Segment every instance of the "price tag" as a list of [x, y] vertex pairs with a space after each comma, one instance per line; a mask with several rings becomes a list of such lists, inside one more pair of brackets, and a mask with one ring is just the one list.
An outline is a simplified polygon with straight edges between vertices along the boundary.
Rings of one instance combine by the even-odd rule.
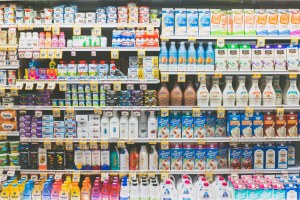
[[34, 84], [31, 82], [27, 82], [25, 85], [25, 90], [33, 90], [33, 88]]
[[237, 172], [236, 173], [232, 173], [231, 176], [230, 174], [231, 180], [238, 180], [239, 178], [239, 176]]
[[18, 90], [22, 90], [24, 85], [23, 82], [21, 82], [17, 81], [16, 83], [16, 87]]
[[113, 90], [116, 91], [121, 91], [121, 82], [113, 82]]
[[289, 76], [290, 79], [297, 79], [297, 74], [295, 73], [290, 73]]
[[144, 58], [146, 54], [146, 53], [145, 49], [139, 49], [138, 52], [138, 58]]
[[103, 90], [111, 90], [111, 85], [109, 84], [104, 84], [103, 88], [105, 89]]
[[50, 90], [54, 90], [56, 86], [56, 83], [54, 82], [49, 82], [47, 86], [47, 89]]
[[82, 35], [81, 34], [81, 27], [74, 26], [73, 29], [73, 35], [78, 36]]
[[245, 111], [246, 117], [251, 118], [249, 117], [253, 117], [253, 110], [254, 110], [252, 106], [246, 106], [246, 110]]
[[196, 37], [194, 36], [189, 36], [188, 39], [189, 42], [196, 42]]
[[7, 132], [0, 132], [0, 140], [7, 140]]
[[44, 148], [47, 150], [51, 150], [51, 142], [49, 138], [45, 138], [44, 144]]
[[169, 116], [169, 109], [167, 108], [161, 108], [161, 116], [164, 117]]
[[111, 50], [111, 59], [119, 59], [119, 50], [115, 49], [116, 50]]
[[284, 108], [277, 108], [276, 110], [276, 114], [278, 118], [279, 118], [283, 117], [284, 113]]
[[90, 149], [98, 149], [98, 147], [97, 143], [95, 139], [91, 139], [89, 145], [90, 145]]
[[15, 85], [14, 88], [12, 85], [10, 92], [11, 96], [18, 96], [18, 90]]
[[206, 80], [206, 74], [198, 74], [198, 82], [205, 82]]
[[138, 68], [138, 78], [141, 79], [145, 79], [144, 73], [144, 69], [142, 68]]
[[217, 46], [220, 47], [224, 47], [225, 45], [225, 39], [221, 37], [217, 38]]
[[205, 143], [205, 138], [199, 138], [198, 141], [199, 146], [200, 145], [204, 145]]
[[200, 117], [201, 116], [200, 107], [193, 107], [192, 109], [192, 113], [193, 117]]
[[72, 181], [75, 182], [80, 182], [80, 175], [79, 171], [76, 171], [76, 173], [73, 173], [73, 177]]
[[299, 39], [297, 38], [291, 38], [291, 45], [298, 45]]
[[20, 31], [24, 31], [25, 29], [25, 25], [23, 24], [18, 24], [18, 30]]
[[66, 150], [72, 151], [73, 149], [73, 142], [69, 140], [66, 140], [65, 145]]
[[4, 97], [5, 95], [5, 88], [1, 87], [0, 90], [0, 97]]
[[184, 74], [178, 74], [178, 82], [186, 82], [186, 75]]
[[257, 78], [257, 79], [261, 78], [261, 74], [257, 73], [256, 73], [252, 75], [253, 78]]
[[56, 145], [59, 146], [63, 146], [64, 145], [63, 140], [59, 139], [61, 138], [56, 138]]
[[135, 144], [135, 140], [133, 139], [128, 139], [127, 142], [127, 144]]
[[53, 59], [55, 58], [55, 50], [53, 49], [48, 49], [48, 58]]
[[46, 49], [40, 49], [40, 51], [39, 55], [40, 59], [46, 59], [48, 55], [48, 50]]
[[61, 179], [63, 174], [61, 173], [55, 173], [54, 180], [58, 180]]
[[232, 146], [236, 147], [237, 146], [238, 138], [234, 137], [231, 137], [230, 140], [230, 146]]
[[12, 177], [15, 175], [15, 170], [8, 170], [7, 172], [7, 176]]
[[221, 79], [222, 77], [222, 73], [216, 73], [215, 72], [214, 77], [217, 78]]
[[33, 51], [32, 54], [32, 58], [35, 59], [39, 59], [40, 57], [40, 52], [38, 51]]
[[156, 145], [157, 143], [157, 141], [153, 139], [154, 140], [149, 140], [149, 144], [152, 145]]
[[136, 173], [129, 173], [129, 179], [131, 180], [135, 180], [137, 178]]
[[166, 140], [162, 140], [161, 143], [161, 149], [165, 149], [163, 150], [169, 149], [169, 142]]
[[36, 89], [39, 90], [44, 90], [45, 86], [45, 83], [40, 82], [38, 83], [37, 84]]
[[134, 90], [134, 85], [132, 84], [127, 84], [126, 86], [127, 90]]
[[161, 179], [164, 180], [165, 180], [169, 178], [169, 174], [166, 172], [162, 172], [161, 175]]
[[71, 49], [71, 56], [74, 57], [76, 56], [76, 49], [72, 48], [74, 49]]
[[118, 148], [125, 148], [126, 146], [124, 141], [118, 141], [117, 144]]
[[169, 82], [169, 74], [162, 73], [161, 76], [161, 82]]
[[102, 140], [101, 139], [100, 144], [101, 149], [108, 149], [108, 141], [106, 140]]
[[33, 30], [33, 24], [26, 24], [25, 27], [26, 30]]
[[30, 180], [37, 181], [38, 179], [38, 175], [36, 174], [31, 174], [30, 178], [32, 179]]
[[147, 85], [145, 84], [141, 84], [140, 87], [140, 89], [145, 91], [146, 89], [147, 91]]
[[151, 172], [150, 174], [149, 172], [147, 176], [150, 178], [151, 177], [156, 177], [156, 175], [153, 171], [153, 173]]
[[52, 27], [48, 25], [44, 25], [44, 31], [51, 31], [51, 29]]
[[58, 26], [53, 26], [52, 29], [52, 34], [55, 35], [59, 35], [60, 33], [60, 27]]
[[102, 110], [101, 107], [94, 107], [94, 113], [97, 114], [101, 115], [102, 114]]
[[58, 108], [53, 108], [53, 116], [56, 118], [60, 117], [60, 109]]
[[101, 180], [102, 182], [109, 178], [109, 173], [101, 173]]
[[42, 117], [42, 108], [35, 108], [35, 117], [39, 118]]
[[63, 54], [61, 49], [57, 49], [55, 50], [55, 54], [54, 58], [57, 59], [62, 59], [62, 56]]
[[217, 109], [217, 118], [225, 118], [225, 108], [223, 106], [219, 106]]
[[263, 37], [258, 37], [257, 40], [257, 46], [260, 47], [264, 47], [265, 45], [265, 38]]
[[206, 180], [209, 182], [212, 182], [213, 180], [213, 171], [211, 170], [206, 170], [205, 173]]
[[93, 47], [91, 50], [91, 56], [95, 57], [96, 55], [97, 54], [95, 49]]
[[59, 83], [59, 91], [64, 91], [64, 93], [67, 89], [67, 85], [66, 82], [63, 82]]
[[66, 110], [66, 116], [69, 117], [73, 118], [74, 116], [75, 110], [74, 112], [74, 107], [67, 107]]
[[96, 36], [101, 36], [102, 32], [102, 28], [99, 26], [95, 27], [94, 27], [93, 31], [93, 35]]
[[156, 67], [152, 69], [152, 74], [155, 79], [159, 79], [159, 69]]
[[98, 92], [99, 91], [98, 86], [99, 86], [97, 82], [91, 82], [90, 84], [90, 88], [91, 92]]
[[154, 26], [150, 25], [148, 25], [147, 28], [146, 32], [147, 30], [147, 35], [154, 35]]
[[160, 37], [161, 41], [165, 41], [165, 42], [169, 41], [169, 38], [162, 36]]
[[89, 149], [88, 148], [87, 141], [84, 139], [80, 139], [79, 144], [79, 148], [83, 150]]

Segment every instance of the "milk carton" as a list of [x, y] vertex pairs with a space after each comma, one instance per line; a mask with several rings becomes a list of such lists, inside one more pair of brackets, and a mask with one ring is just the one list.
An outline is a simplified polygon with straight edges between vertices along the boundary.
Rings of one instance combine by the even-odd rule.
[[281, 144], [277, 146], [277, 168], [280, 169], [286, 169], [288, 165], [288, 147], [283, 143], [281, 143]]
[[173, 35], [174, 35], [174, 29], [175, 21], [174, 10], [171, 8], [163, 8], [162, 11], [162, 35], [166, 36]]
[[290, 12], [291, 13], [290, 18], [289, 25], [290, 35], [299, 35], [300, 33], [300, 22], [299, 20], [300, 16], [299, 16], [300, 14], [298, 9], [291, 9]]
[[293, 142], [288, 142], [287, 147], [288, 145], [288, 166], [294, 166], [295, 164], [295, 154], [296, 150], [295, 143]]
[[244, 14], [243, 10], [239, 9], [233, 9], [233, 10], [228, 12], [228, 34], [231, 35], [244, 35]]
[[226, 71], [227, 69], [227, 63], [228, 55], [228, 51], [226, 46], [222, 47], [216, 46], [215, 51], [215, 62], [216, 70], [219, 71]]
[[215, 116], [210, 112], [208, 112], [206, 122], [205, 128], [206, 130], [206, 137], [214, 137], [215, 135], [216, 130], [214, 129], [216, 129], [215, 124], [216, 116]]
[[221, 35], [227, 35], [228, 29], [228, 16], [227, 11], [223, 10], [221, 12]]
[[241, 136], [247, 138], [253, 137], [252, 136], [252, 117], [248, 117], [244, 112], [242, 115], [241, 113]]
[[267, 14], [265, 10], [259, 9], [257, 9], [255, 10], [256, 14], [256, 34], [259, 35], [266, 35], [268, 34], [267, 27]]
[[206, 133], [205, 125], [206, 123], [206, 116], [204, 115], [202, 115], [198, 117], [194, 117], [194, 138], [201, 138], [205, 137]]
[[263, 132], [264, 128], [263, 123], [264, 125], [264, 118], [263, 114], [259, 112], [255, 112], [253, 116], [253, 121], [252, 125], [253, 124], [252, 128], [253, 130], [253, 136], [256, 137], [263, 137]]
[[252, 60], [251, 53], [251, 48], [249, 44], [240, 44], [239, 47], [239, 56], [240, 70], [243, 71], [250, 71], [251, 69], [251, 64]]
[[215, 123], [215, 136], [218, 137], [226, 137], [226, 119], [224, 118], [216, 118]]
[[169, 116], [163, 116], [159, 115], [157, 118], [158, 122], [158, 138], [169, 138]]
[[199, 17], [198, 10], [196, 9], [188, 9], [186, 10], [187, 16], [187, 34], [190, 35], [199, 35]]
[[218, 149], [217, 144], [208, 144], [207, 148], [206, 161], [206, 170], [213, 170], [217, 169], [218, 164], [217, 161]]
[[183, 151], [182, 150], [182, 145], [180, 144], [172, 144], [171, 153], [171, 170], [182, 170], [182, 158], [183, 160], [182, 155]]
[[279, 35], [290, 35], [290, 31], [289, 27], [290, 21], [290, 12], [288, 10], [280, 9], [278, 10], [279, 26]]
[[193, 118], [191, 114], [192, 113], [187, 112], [185, 113], [183, 113], [182, 118], [182, 138], [192, 138], [193, 136], [194, 131], [193, 126]]
[[275, 57], [275, 70], [278, 71], [282, 71], [286, 70], [286, 62], [287, 58], [286, 49], [285, 45], [283, 45], [277, 44], [279, 45], [274, 45]]
[[273, 46], [269, 45], [266, 45], [264, 49], [263, 50], [263, 58], [264, 62], [263, 69], [265, 71], [273, 71], [274, 69], [275, 54]]
[[217, 161], [218, 165], [218, 169], [224, 169], [228, 168], [228, 146], [224, 143], [219, 143], [218, 150]]
[[252, 9], [244, 9], [244, 16], [245, 20], [244, 18], [245, 31], [245, 35], [256, 35], [256, 14], [254, 10]]
[[251, 45], [251, 49], [252, 65], [252, 70], [255, 71], [261, 71], [263, 68], [264, 63], [263, 62], [263, 48], [261, 48], [255, 45]]
[[263, 148], [262, 144], [258, 143], [259, 144], [255, 144], [253, 148], [253, 159], [254, 157], [253, 169], [263, 169], [264, 167], [264, 146]]
[[195, 161], [194, 153], [195, 153], [194, 149], [194, 145], [188, 143], [183, 145], [183, 170], [194, 170], [195, 168], [194, 164], [195, 165], [194, 161]]
[[211, 9], [211, 18], [210, 16], [211, 22], [211, 35], [222, 35], [222, 14], [221, 10], [217, 9], [213, 9], [212, 11]]
[[272, 9], [268, 9], [266, 10], [267, 14], [267, 25], [268, 35], [278, 35], [279, 33], [279, 23], [278, 16], [279, 18], [277, 10]]
[[298, 46], [296, 45], [290, 45], [286, 47], [288, 48], [286, 50], [287, 58], [287, 69], [290, 71], [297, 71], [299, 70], [298, 66], [299, 60], [299, 53]]
[[277, 156], [276, 151], [276, 147], [272, 144], [270, 143], [265, 146], [265, 168], [268, 169], [275, 169], [276, 163], [276, 158]]
[[203, 36], [207, 36], [210, 35], [211, 27], [211, 17], [210, 10], [208, 9], [198, 9], [199, 15], [199, 35]]
[[170, 112], [170, 138], [181, 138], [181, 131], [182, 127], [181, 118], [181, 114], [180, 112], [174, 111], [175, 112]]
[[162, 170], [170, 170], [171, 164], [170, 160], [171, 158], [171, 150], [169, 148], [165, 149], [162, 149], [162, 147], [159, 151], [159, 169]]
[[240, 136], [240, 115], [239, 115], [235, 113], [231, 114], [229, 114], [228, 117], [228, 133], [230, 137], [232, 137], [239, 138]]
[[186, 9], [175, 9], [175, 35], [186, 35], [187, 27], [187, 16]]
[[237, 146], [231, 147], [229, 155], [230, 168], [233, 169], [241, 169], [241, 157], [242, 149], [236, 145]]
[[227, 45], [227, 70], [232, 71], [238, 71], [239, 69], [239, 57], [240, 57], [239, 53], [240, 53], [239, 49], [239, 45], [237, 44], [230, 44], [232, 45]]
[[206, 164], [206, 149], [205, 145], [197, 144], [196, 143], [195, 150], [195, 170], [205, 170]]
[[250, 144], [245, 144], [242, 149], [241, 158], [241, 168], [244, 169], [252, 169], [253, 163], [252, 164], [253, 156], [253, 150], [252, 146], [248, 145]]

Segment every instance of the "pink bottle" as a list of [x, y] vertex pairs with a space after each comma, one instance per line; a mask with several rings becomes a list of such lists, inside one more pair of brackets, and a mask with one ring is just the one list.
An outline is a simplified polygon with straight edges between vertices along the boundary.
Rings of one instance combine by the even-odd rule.
[[57, 36], [55, 35], [54, 34], [51, 42], [51, 47], [58, 47], [59, 45], [59, 41]]
[[51, 200], [59, 200], [59, 197], [61, 186], [58, 182], [54, 182], [52, 187], [51, 194]]
[[106, 181], [104, 181], [103, 186], [101, 192], [101, 200], [110, 200], [110, 190], [109, 183]]
[[113, 183], [112, 184], [112, 185], [110, 193], [110, 200], [119, 200], [119, 194], [120, 190], [119, 192], [119, 187], [117, 183], [115, 182]]
[[40, 32], [39, 37], [39, 47], [45, 47], [45, 33], [44, 32]]
[[100, 185], [97, 183], [95, 183], [96, 181], [94, 183], [94, 187], [93, 185], [91, 196], [91, 200], [100, 200], [101, 196], [100, 189]]
[[64, 32], [60, 32], [59, 40], [58, 44], [59, 42], [59, 47], [65, 47], [66, 43]]

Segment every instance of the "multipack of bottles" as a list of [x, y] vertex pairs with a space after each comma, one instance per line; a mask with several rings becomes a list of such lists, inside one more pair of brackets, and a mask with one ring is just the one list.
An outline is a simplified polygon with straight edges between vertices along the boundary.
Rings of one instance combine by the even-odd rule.
[[60, 32], [60, 34], [58, 35], [51, 34], [51, 32], [39, 32], [41, 33], [35, 32], [20, 32], [19, 45], [20, 48], [41, 48], [60, 47], [65, 47], [66, 45], [66, 41], [65, 37], [64, 32]]

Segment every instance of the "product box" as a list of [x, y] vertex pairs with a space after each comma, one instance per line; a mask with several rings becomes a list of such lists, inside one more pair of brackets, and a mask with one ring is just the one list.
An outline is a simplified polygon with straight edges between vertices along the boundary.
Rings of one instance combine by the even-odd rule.
[[286, 49], [285, 45], [283, 45], [277, 44], [279, 45], [274, 45], [275, 59], [275, 70], [278, 71], [282, 71], [286, 70], [286, 64], [287, 56]]
[[299, 53], [298, 46], [296, 45], [290, 45], [286, 47], [288, 48], [286, 50], [287, 58], [287, 69], [290, 71], [299, 71], [299, 66], [298, 68], [299, 62]]
[[194, 131], [193, 116], [192, 117], [191, 113], [187, 112], [182, 114], [182, 138], [192, 138], [193, 136]]
[[175, 35], [186, 35], [187, 27], [187, 14], [186, 9], [175, 9]]
[[182, 123], [181, 122], [181, 113], [176, 111], [172, 112], [170, 112], [170, 138], [181, 138]]
[[264, 148], [262, 144], [258, 143], [259, 144], [255, 144], [253, 148], [253, 169], [263, 169], [264, 167], [264, 163], [265, 159], [264, 158], [265, 153], [264, 152]]
[[207, 148], [206, 161], [206, 170], [213, 170], [217, 169], [218, 164], [217, 161], [218, 149], [217, 144], [208, 144]]
[[256, 34], [259, 35], [268, 35], [267, 24], [267, 15], [266, 10], [261, 9], [257, 9], [255, 10], [256, 14]]
[[226, 10], [222, 10], [221, 13], [221, 35], [227, 35], [228, 33], [227, 34], [228, 30], [228, 15]]
[[182, 170], [183, 161], [183, 157], [181, 156], [183, 156], [182, 145], [180, 144], [172, 144], [171, 153], [171, 170]]
[[275, 169], [276, 167], [276, 159], [277, 155], [276, 152], [276, 148], [272, 143], [271, 145], [270, 143], [265, 146], [265, 168], [268, 169]]
[[245, 35], [256, 35], [256, 14], [254, 10], [252, 9], [244, 9], [244, 13], [245, 21], [244, 19], [245, 25]]
[[83, 169], [83, 164], [85, 163], [84, 156], [84, 150], [75, 150], [74, 153], [74, 158], [75, 170], [79, 170]]
[[250, 145], [246, 144], [244, 144], [246, 145], [242, 147], [241, 162], [241, 168], [244, 169], [252, 169], [253, 163], [252, 164], [253, 156], [253, 149]]
[[279, 35], [279, 15], [277, 10], [272, 9], [268, 9], [266, 10], [267, 14], [267, 25], [268, 35]]
[[228, 52], [228, 50], [226, 46], [222, 47], [216, 46], [215, 49], [215, 67], [217, 71], [226, 71], [227, 69]]
[[226, 119], [224, 118], [216, 118], [215, 123], [215, 136], [218, 137], [226, 137]]
[[255, 112], [253, 116], [253, 129], [252, 127], [253, 132], [253, 136], [256, 137], [263, 137], [264, 129], [264, 118], [263, 114], [259, 112]]
[[298, 115], [293, 113], [294, 112], [289, 112], [291, 113], [287, 114], [287, 119], [286, 117], [287, 121], [286, 123], [287, 125], [286, 127], [287, 131], [287, 136], [290, 137], [297, 137], [298, 129], [297, 122], [298, 124]]
[[167, 36], [174, 35], [175, 18], [174, 11], [172, 8], [163, 8], [162, 11], [162, 35]]
[[183, 170], [194, 170], [195, 168], [194, 164], [195, 160], [195, 156], [194, 145], [192, 144], [185, 143], [183, 146]]
[[169, 133], [170, 124], [169, 123], [169, 116], [164, 116], [166, 117], [161, 116], [159, 116], [157, 117], [158, 125], [158, 138], [169, 138], [170, 134]]
[[244, 35], [245, 27], [244, 29], [245, 24], [244, 19], [245, 18], [244, 13], [242, 9], [234, 9], [229, 13], [228, 14], [228, 34], [230, 33], [232, 35]]
[[288, 166], [294, 166], [295, 164], [295, 163], [296, 147], [294, 142], [288, 142], [287, 147], [288, 145]]
[[169, 149], [160, 149], [159, 152], [159, 170], [170, 170], [171, 164], [171, 150]]
[[197, 144], [196, 143], [195, 150], [195, 170], [205, 170], [206, 166], [206, 147], [205, 145]]
[[227, 144], [223, 143], [219, 143], [218, 146], [218, 153], [217, 157], [218, 169], [224, 169], [228, 168], [228, 148]]
[[95, 170], [100, 170], [101, 161], [100, 156], [101, 155], [100, 150], [94, 150], [90, 151], [92, 152], [91, 159], [92, 157], [92, 164], [91, 162], [92, 166], [92, 169]]
[[[286, 129], [286, 115], [285, 115], [278, 117], [277, 115], [276, 120], [276, 127], [275, 129], [276, 133], [276, 137], [285, 137], [287, 136]], [[296, 134], [297, 136], [297, 133]]]
[[206, 123], [205, 127], [206, 133], [206, 137], [215, 137], [216, 132], [216, 128], [215, 124], [216, 116], [211, 113], [208, 113], [206, 117]]
[[279, 27], [278, 25], [279, 31], [279, 35], [290, 35], [290, 31], [289, 27], [290, 21], [290, 12], [288, 10], [282, 9], [278, 9]]
[[240, 115], [233, 113], [235, 114], [229, 114], [228, 117], [228, 132], [229, 136], [237, 138], [241, 137], [240, 136]]
[[239, 58], [240, 70], [243, 71], [250, 71], [251, 69], [251, 64], [252, 66], [251, 59], [252, 61], [251, 50], [251, 46], [248, 44], [240, 44], [239, 47]]
[[252, 65], [252, 70], [255, 71], [261, 71], [263, 68], [264, 63], [263, 60], [264, 59], [263, 48], [261, 48], [255, 45], [251, 45], [251, 49]]
[[38, 151], [38, 162], [39, 170], [47, 170], [47, 150], [43, 148], [39, 148]]
[[207, 36], [210, 35], [211, 25], [211, 17], [210, 10], [208, 9], [198, 9], [199, 15], [199, 24], [198, 22], [199, 26], [199, 35], [203, 36]]
[[242, 149], [239, 147], [235, 146], [230, 148], [229, 158], [230, 166], [231, 169], [241, 169], [241, 159]]
[[264, 49], [263, 50], [263, 59], [264, 63], [263, 68], [264, 71], [273, 71], [274, 69], [275, 53], [274, 49], [272, 45], [266, 45]]
[[199, 35], [199, 14], [197, 9], [188, 9], [186, 10], [187, 16], [187, 34], [190, 35]]
[[91, 170], [92, 168], [92, 154], [91, 150], [84, 150], [84, 157], [83, 170]]
[[222, 11], [219, 9], [212, 9], [211, 11], [210, 9], [211, 14], [211, 18], [210, 16], [211, 22], [211, 35], [222, 35]]
[[227, 45], [227, 70], [232, 71], [238, 71], [239, 69], [239, 61], [240, 57], [239, 53], [240, 53], [239, 49], [239, 45], [237, 44], [233, 44], [231, 45]]
[[244, 112], [242, 115], [241, 113], [241, 135], [242, 137], [251, 138], [252, 136], [252, 121], [253, 121], [252, 117], [248, 117]]
[[275, 137], [275, 115], [272, 113], [265, 113], [264, 116], [264, 136], [269, 137]]
[[299, 20], [300, 16], [299, 9], [293, 9], [289, 10], [290, 12], [290, 18], [289, 23], [290, 35], [298, 35], [300, 34], [299, 25], [300, 27], [300, 22]]
[[204, 114], [198, 117], [194, 117], [194, 138], [201, 138], [205, 137], [206, 133], [205, 125], [206, 123], [206, 117]]
[[277, 169], [287, 169], [288, 165], [288, 147], [283, 143], [282, 143], [277, 146]]

